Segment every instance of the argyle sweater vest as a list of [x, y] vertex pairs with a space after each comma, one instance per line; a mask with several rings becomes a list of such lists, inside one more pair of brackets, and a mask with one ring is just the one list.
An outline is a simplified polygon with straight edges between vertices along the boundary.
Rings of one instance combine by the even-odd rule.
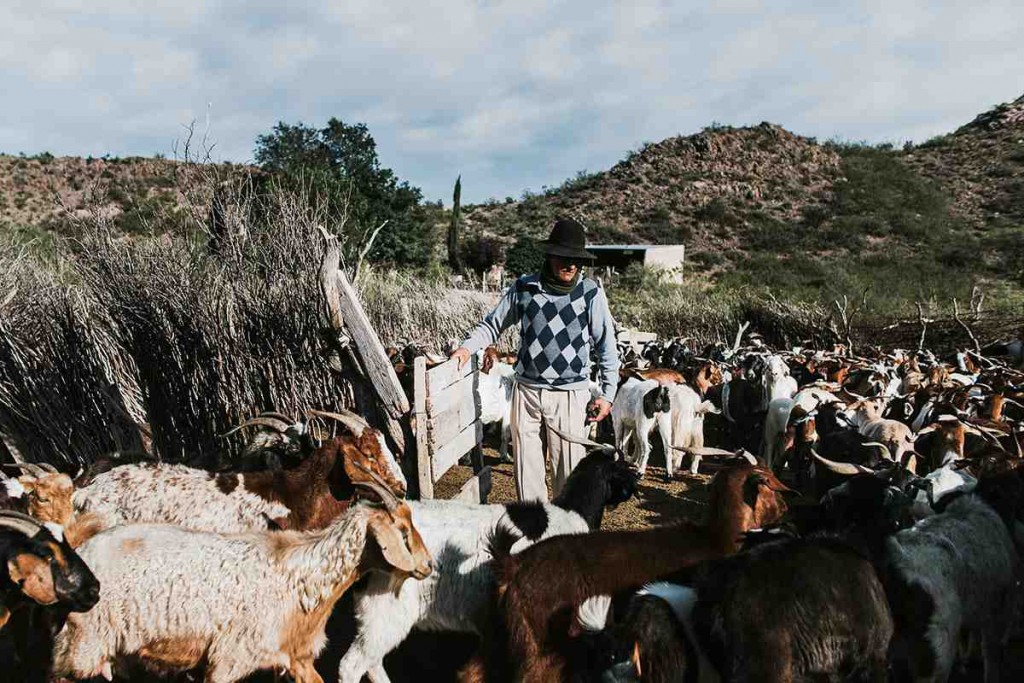
[[517, 307], [520, 321], [521, 344], [515, 369], [517, 374], [531, 381], [556, 387], [588, 380], [591, 347], [590, 306], [600, 288], [594, 280], [584, 277], [569, 294], [562, 295], [543, 291], [538, 274], [520, 277], [515, 283]]

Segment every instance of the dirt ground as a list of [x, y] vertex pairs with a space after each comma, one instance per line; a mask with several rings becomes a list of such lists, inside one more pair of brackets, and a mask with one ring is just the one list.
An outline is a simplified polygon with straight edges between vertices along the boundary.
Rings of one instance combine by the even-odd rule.
[[[669, 481], [662, 466], [649, 466], [640, 486], [636, 497], [612, 510], [606, 512], [602, 526], [606, 530], [636, 529], [666, 524], [685, 519], [703, 519], [706, 502], [706, 489], [711, 477], [706, 475], [683, 475]], [[512, 502], [517, 499], [511, 463], [501, 463], [493, 449], [485, 448], [485, 463], [492, 467], [492, 488], [487, 502], [494, 503]], [[435, 486], [435, 495], [439, 498], [449, 498], [456, 494], [460, 488], [473, 474], [470, 466], [456, 465]]]

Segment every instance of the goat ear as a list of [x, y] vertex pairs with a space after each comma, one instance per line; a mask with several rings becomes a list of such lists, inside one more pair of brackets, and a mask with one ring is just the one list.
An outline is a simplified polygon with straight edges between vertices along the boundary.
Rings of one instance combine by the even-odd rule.
[[0, 631], [2, 631], [10, 616], [10, 612], [7, 608], [0, 606]]
[[392, 568], [404, 573], [412, 573], [416, 566], [413, 558], [402, 535], [389, 514], [381, 510], [372, 516], [368, 525], [370, 534], [376, 542], [386, 563]]
[[48, 605], [56, 603], [58, 599], [49, 562], [31, 553], [22, 553], [15, 556], [8, 561], [8, 571], [11, 581], [19, 585], [22, 593], [27, 597], [41, 605]]

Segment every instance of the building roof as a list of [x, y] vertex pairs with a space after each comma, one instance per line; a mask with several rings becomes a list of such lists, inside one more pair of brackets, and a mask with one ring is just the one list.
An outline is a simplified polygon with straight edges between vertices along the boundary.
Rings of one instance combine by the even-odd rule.
[[678, 248], [686, 245], [678, 244], [665, 244], [661, 245], [645, 244], [628, 244], [608, 245], [603, 244], [599, 245], [587, 245], [585, 249], [592, 250], [651, 250], [667, 248]]

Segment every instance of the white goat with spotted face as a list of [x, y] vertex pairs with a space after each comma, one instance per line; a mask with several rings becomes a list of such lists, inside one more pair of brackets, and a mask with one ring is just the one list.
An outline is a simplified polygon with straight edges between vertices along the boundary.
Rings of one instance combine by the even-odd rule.
[[667, 460], [672, 458], [671, 440], [672, 436], [671, 406], [669, 388], [661, 385], [657, 380], [640, 380], [631, 377], [620, 386], [611, 413], [616, 440], [616, 444], [620, 451], [628, 453], [626, 447], [631, 439], [635, 440], [635, 455], [632, 460], [642, 476], [645, 472], [650, 452], [649, 436], [657, 426]]

